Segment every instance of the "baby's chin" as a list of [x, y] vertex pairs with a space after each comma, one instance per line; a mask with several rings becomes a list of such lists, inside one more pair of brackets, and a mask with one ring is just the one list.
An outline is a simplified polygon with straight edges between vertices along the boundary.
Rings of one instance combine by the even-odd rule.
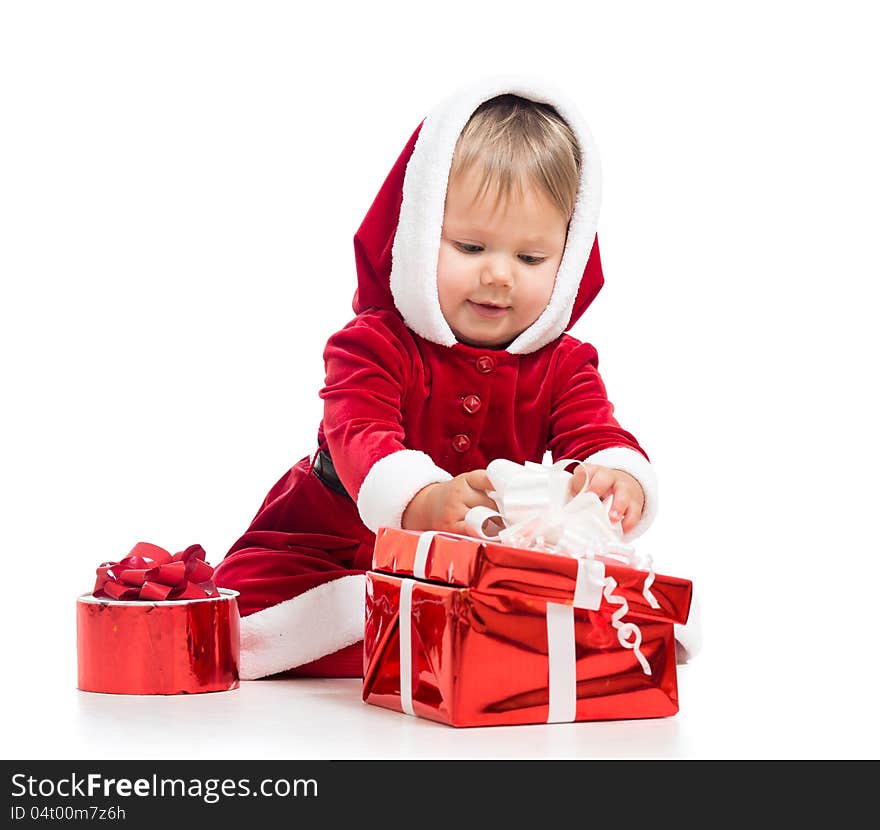
[[[503, 350], [513, 343], [517, 338], [533, 324], [536, 320], [531, 320], [528, 325], [522, 326], [522, 319], [511, 332], [511, 319], [472, 319], [473, 314], [449, 315], [441, 308], [444, 319], [458, 342], [472, 347], [499, 350]], [[452, 323], [453, 318], [457, 324]]]
[[502, 338], [491, 338], [475, 336], [469, 336], [451, 327], [455, 337], [458, 342], [471, 347], [495, 350], [502, 350], [506, 348], [522, 333], [518, 332], [512, 335], [506, 335]]

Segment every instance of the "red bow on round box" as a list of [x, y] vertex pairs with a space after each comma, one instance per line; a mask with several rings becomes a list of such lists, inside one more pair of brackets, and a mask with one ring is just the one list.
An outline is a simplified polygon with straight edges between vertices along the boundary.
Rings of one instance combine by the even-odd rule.
[[239, 687], [240, 625], [236, 591], [215, 587], [212, 566], [207, 563], [204, 548], [195, 544], [173, 555], [157, 545], [140, 541], [122, 560], [100, 564], [93, 591], [77, 598], [78, 689], [85, 691], [121, 694], [187, 694], [231, 690]]
[[133, 547], [128, 556], [117, 562], [105, 562], [96, 570], [97, 578], [93, 593], [94, 597], [106, 597], [116, 600], [170, 600], [203, 599], [220, 595], [213, 581], [213, 568], [205, 561], [206, 551], [197, 543], [173, 555], [159, 546], [141, 541]]

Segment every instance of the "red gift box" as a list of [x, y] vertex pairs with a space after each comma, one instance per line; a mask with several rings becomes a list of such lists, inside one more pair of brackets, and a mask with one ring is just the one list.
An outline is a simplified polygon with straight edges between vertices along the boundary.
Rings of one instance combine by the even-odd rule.
[[141, 541], [119, 562], [107, 562], [98, 567], [94, 591], [77, 598], [77, 687], [82, 691], [121, 694], [164, 695], [215, 692], [235, 689], [239, 687], [240, 621], [235, 591], [215, 588], [212, 568], [205, 560], [205, 550], [196, 544], [172, 556], [166, 549]]
[[662, 717], [679, 711], [673, 623], [686, 623], [693, 594], [690, 580], [637, 570], [607, 558], [586, 559], [509, 547], [462, 536], [381, 528], [377, 536], [372, 569], [367, 575], [363, 700], [369, 703], [457, 726], [469, 726]]

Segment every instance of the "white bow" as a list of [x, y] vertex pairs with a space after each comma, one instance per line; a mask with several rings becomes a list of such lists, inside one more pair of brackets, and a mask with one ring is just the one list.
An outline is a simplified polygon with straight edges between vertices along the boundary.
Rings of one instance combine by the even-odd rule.
[[[578, 461], [567, 459], [549, 465], [527, 462], [523, 465], [504, 459], [496, 459], [487, 466], [487, 473], [494, 489], [487, 494], [498, 505], [498, 512], [482, 505], [471, 508], [464, 519], [469, 534], [478, 538], [510, 546], [590, 559], [599, 556], [618, 560], [628, 566], [649, 572], [643, 587], [643, 595], [653, 609], [660, 607], [650, 590], [654, 575], [650, 556], [639, 556], [631, 545], [624, 543], [621, 522], [612, 523], [609, 515], [614, 497], [609, 495], [603, 503], [595, 493], [586, 491], [589, 476], [580, 492], [571, 497], [570, 488], [571, 474], [565, 469]], [[612, 616], [612, 625], [617, 629], [620, 645], [633, 649], [646, 675], [651, 673], [649, 664], [640, 651], [641, 633], [638, 627], [621, 619], [629, 611], [626, 599], [612, 593], [618, 584], [608, 575], [604, 580], [604, 596], [607, 601], [620, 606]]]
[[498, 507], [498, 512], [482, 506], [471, 508], [464, 519], [469, 533], [479, 538], [504, 544], [579, 557], [604, 556], [620, 560], [629, 566], [644, 569], [642, 565], [651, 563], [649, 557], [639, 557], [632, 545], [624, 543], [621, 522], [612, 523], [609, 514], [613, 505], [613, 495], [609, 495], [603, 503], [596, 494], [586, 490], [589, 484], [589, 475], [582, 490], [572, 497], [570, 493], [571, 474], [565, 468], [580, 462], [565, 459], [550, 465], [527, 462], [523, 465], [504, 459], [496, 459], [487, 466], [487, 473], [494, 489], [488, 493]]

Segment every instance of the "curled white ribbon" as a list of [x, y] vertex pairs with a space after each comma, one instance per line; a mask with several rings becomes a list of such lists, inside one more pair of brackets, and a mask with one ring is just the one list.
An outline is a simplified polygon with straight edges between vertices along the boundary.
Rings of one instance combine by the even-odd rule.
[[[572, 475], [566, 468], [579, 462], [568, 458], [549, 465], [527, 462], [523, 465], [504, 459], [496, 459], [487, 466], [487, 473], [494, 489], [487, 494], [498, 505], [498, 512], [483, 506], [471, 508], [464, 519], [469, 535], [510, 546], [590, 559], [599, 556], [618, 560], [630, 567], [650, 572], [643, 585], [643, 596], [652, 608], [660, 608], [650, 589], [654, 575], [650, 556], [637, 554], [632, 546], [624, 543], [621, 522], [612, 523], [609, 514], [612, 508], [613, 495], [602, 502], [595, 493], [587, 492], [588, 476], [582, 490], [572, 497], [569, 492]], [[636, 624], [620, 620], [629, 611], [625, 598], [612, 594], [618, 583], [609, 576], [605, 581], [604, 595], [607, 601], [620, 606], [612, 616], [612, 625], [616, 628], [620, 645], [633, 650], [646, 674], [651, 674], [650, 667], [640, 649], [641, 633]]]
[[613, 591], [617, 584], [611, 576], [605, 578], [604, 598], [610, 603], [621, 606], [611, 615], [612, 625], [618, 632], [618, 640], [623, 647], [632, 649], [646, 675], [652, 675], [650, 665], [640, 649], [642, 636], [640, 629], [632, 622], [622, 622], [622, 618], [628, 613], [628, 604], [625, 598], [614, 594]]

